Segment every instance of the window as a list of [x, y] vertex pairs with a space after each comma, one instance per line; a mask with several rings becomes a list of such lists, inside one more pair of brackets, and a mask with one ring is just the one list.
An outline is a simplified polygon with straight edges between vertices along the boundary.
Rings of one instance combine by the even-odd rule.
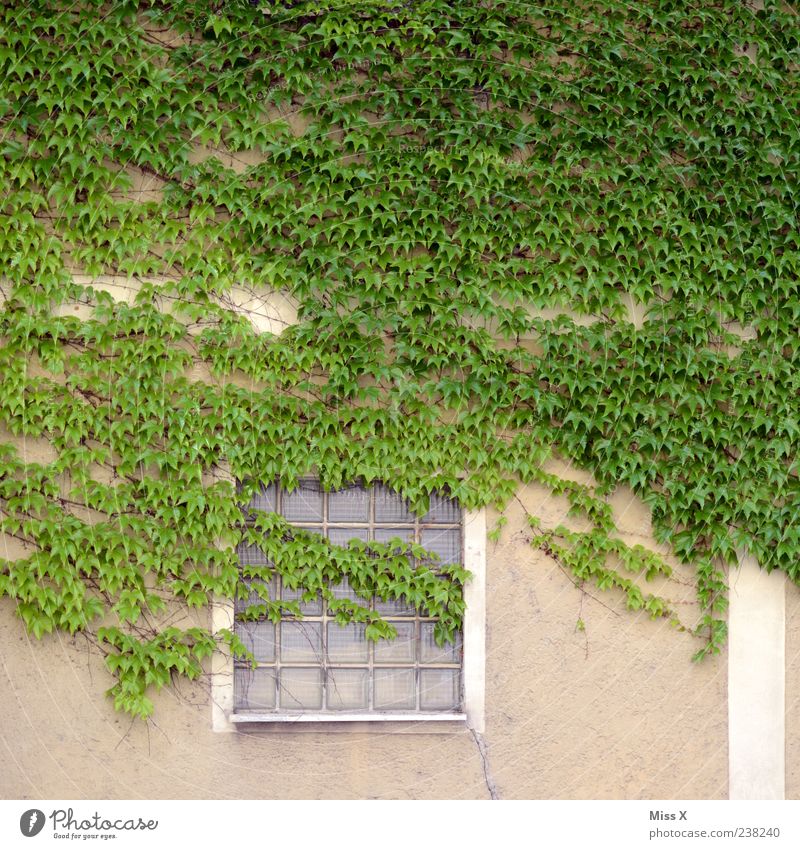
[[[482, 715], [483, 688], [483, 568], [475, 556], [475, 546], [465, 545], [465, 524], [475, 530], [476, 521], [465, 523], [464, 513], [456, 501], [434, 494], [427, 515], [417, 518], [397, 493], [379, 484], [368, 488], [355, 485], [340, 491], [324, 492], [316, 480], [305, 480], [292, 492], [272, 484], [250, 503], [250, 510], [277, 511], [294, 525], [323, 535], [337, 545], [346, 545], [350, 539], [387, 541], [395, 537], [416, 542], [439, 555], [443, 563], [464, 563], [476, 577], [466, 585], [465, 597], [468, 607], [464, 633], [454, 643], [438, 647], [433, 636], [435, 620], [412, 606], [396, 601], [364, 600], [395, 626], [398, 636], [392, 640], [368, 641], [362, 624], [338, 625], [321, 599], [302, 600], [298, 591], [282, 586], [278, 576], [269, 584], [269, 598], [299, 602], [302, 618], [285, 611], [278, 625], [266, 619], [234, 623], [238, 636], [259, 660], [256, 670], [245, 662], [231, 662], [217, 672], [232, 672], [232, 694], [218, 674], [215, 690], [217, 714], [227, 706], [227, 718], [214, 723], [218, 730], [230, 730], [230, 723], [329, 720], [464, 720], [469, 712]], [[239, 550], [240, 564], [267, 564], [266, 556], [256, 546], [242, 545]], [[357, 599], [346, 581], [331, 590], [339, 598]], [[231, 614], [259, 600], [256, 594], [223, 613]], [[475, 583], [481, 586], [480, 603], [473, 608]]]

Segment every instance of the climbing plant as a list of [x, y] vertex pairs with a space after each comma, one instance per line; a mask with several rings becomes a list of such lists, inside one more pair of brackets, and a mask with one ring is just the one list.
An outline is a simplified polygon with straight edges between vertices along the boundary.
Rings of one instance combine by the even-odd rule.
[[[254, 543], [268, 553], [269, 566], [245, 568], [251, 580], [278, 574], [311, 595], [346, 575], [366, 594], [407, 600], [440, 617], [437, 636], [443, 642], [461, 626], [465, 571], [454, 567], [445, 575], [426, 551], [397, 543], [342, 547], [295, 529], [271, 512], [248, 518], [246, 504], [271, 480], [290, 488], [306, 473], [333, 489], [354, 481], [386, 481], [424, 512], [430, 492], [445, 490], [467, 507], [509, 504], [521, 482], [547, 486], [587, 519], [588, 530], [543, 527], [531, 516], [531, 542], [555, 558], [577, 582], [615, 591], [629, 608], [676, 619], [668, 599], [645, 591], [642, 579], [670, 573], [658, 554], [619, 540], [607, 497], [626, 484], [650, 506], [656, 538], [695, 569], [700, 620], [683, 624], [703, 638], [698, 656], [718, 651], [725, 640], [725, 569], [742, 549], [797, 582], [800, 561], [798, 220], [800, 26], [793, 6], [768, 0], [551, 2], [409, 0], [76, 2], [0, 2], [1, 289], [0, 338], [0, 530], [24, 552], [0, 562], [0, 589], [36, 638], [57, 629], [91, 635], [106, 655], [116, 707], [144, 718], [154, 709], [148, 694], [182, 674], [195, 679], [218, 642], [247, 657], [234, 632], [164, 623], [168, 606], [208, 608], [214, 595], [244, 597], [235, 546]], [[236, 296], [285, 297], [297, 314], [285, 328], [259, 329]], [[363, 606], [344, 604], [336, 618], [367, 622], [370, 638], [392, 637], [392, 627]], [[556, 454], [592, 472], [596, 486], [574, 483], [545, 470]], [[243, 617], [281, 615], [264, 588]], [[30, 462], [24, 447], [47, 443], [43, 461]]]

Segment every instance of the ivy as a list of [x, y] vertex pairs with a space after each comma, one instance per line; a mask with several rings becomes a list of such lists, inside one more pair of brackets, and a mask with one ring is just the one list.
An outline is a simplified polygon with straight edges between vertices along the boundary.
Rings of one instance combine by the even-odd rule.
[[[536, 483], [565, 498], [583, 526], [545, 528], [531, 516], [531, 543], [556, 560], [578, 585], [608, 590], [630, 609], [666, 618], [702, 638], [697, 656], [718, 652], [725, 640], [726, 569], [742, 550], [799, 581], [800, 300], [796, 197], [800, 148], [797, 74], [800, 31], [794, 12], [781, 3], [700, 2], [554, 3], [347, 0], [259, 2], [59, 2], [0, 3], [0, 291], [0, 530], [25, 552], [0, 564], [0, 587], [35, 637], [58, 629], [89, 634], [106, 656], [116, 708], [146, 719], [154, 710], [149, 694], [180, 676], [197, 678], [215, 644], [251, 661], [234, 632], [166, 625], [175, 610], [205, 612], [215, 597], [236, 598], [240, 617], [280, 617], [282, 608], [264, 590], [272, 572], [310, 596], [346, 576], [362, 597], [398, 598], [438, 615], [437, 638], [445, 641], [462, 625], [464, 571], [435, 564], [427, 553], [404, 544], [333, 546], [268, 514], [245, 515], [249, 497], [275, 478], [288, 488], [313, 473], [328, 487], [385, 481], [424, 513], [432, 491], [444, 490], [469, 508], [508, 505], [521, 483]], [[624, 484], [650, 505], [655, 537], [695, 571], [700, 618], [682, 624], [668, 599], [645, 591], [646, 581], [670, 577], [663, 559], [618, 537], [607, 497]], [[280, 332], [260, 332], [233, 295], [290, 303], [298, 320]], [[370, 639], [391, 638], [391, 626], [362, 605], [328, 599], [339, 622], [363, 621]], [[596, 486], [579, 485], [545, 471], [558, 456], [592, 472]], [[15, 450], [25, 439], [48, 442], [48, 461], [29, 463]], [[236, 550], [259, 547], [272, 566], [239, 568]]]

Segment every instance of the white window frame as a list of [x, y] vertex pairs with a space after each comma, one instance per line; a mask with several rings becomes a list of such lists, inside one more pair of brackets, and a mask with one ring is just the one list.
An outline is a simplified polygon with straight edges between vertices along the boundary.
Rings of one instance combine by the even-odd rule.
[[[473, 576], [464, 586], [465, 612], [463, 626], [463, 650], [462, 673], [464, 702], [462, 713], [378, 713], [291, 713], [237, 714], [234, 710], [234, 660], [229, 651], [216, 650], [211, 659], [211, 685], [212, 729], [216, 732], [233, 732], [243, 725], [277, 725], [285, 728], [290, 723], [330, 723], [346, 727], [347, 723], [414, 723], [430, 728], [429, 722], [463, 725], [479, 733], [484, 732], [485, 718], [486, 534], [486, 518], [484, 508], [473, 511], [463, 511], [463, 542], [464, 566]], [[211, 625], [212, 632], [234, 628], [234, 600], [216, 596], [212, 602]]]

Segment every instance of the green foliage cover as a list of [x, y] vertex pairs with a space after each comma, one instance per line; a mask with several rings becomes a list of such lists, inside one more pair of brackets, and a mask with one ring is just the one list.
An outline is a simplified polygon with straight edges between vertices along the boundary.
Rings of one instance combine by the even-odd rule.
[[[59, 629], [91, 633], [106, 653], [117, 707], [144, 718], [153, 710], [147, 692], [179, 675], [197, 677], [219, 638], [241, 655], [235, 635], [158, 624], [169, 604], [208, 607], [213, 594], [237, 593], [236, 544], [245, 539], [266, 547], [278, 573], [313, 593], [341, 574], [386, 598], [405, 598], [441, 616], [440, 640], [461, 625], [463, 570], [453, 570], [443, 592], [424, 553], [383, 546], [343, 549], [290, 528], [271, 513], [248, 525], [240, 508], [262, 483], [316, 473], [326, 486], [385, 480], [422, 510], [431, 491], [446, 489], [468, 507], [508, 504], [520, 482], [546, 484], [590, 520], [590, 531], [542, 530], [532, 516], [533, 540], [578, 580], [621, 592], [628, 607], [674, 618], [666, 599], [644, 593], [637, 580], [669, 571], [656, 555], [618, 540], [606, 495], [627, 484], [651, 506], [656, 536], [696, 570], [705, 654], [724, 641], [725, 567], [741, 548], [797, 582], [800, 563], [798, 221], [794, 196], [800, 171], [799, 20], [791, 6], [775, 2], [644, 0], [640, 3], [407, 0], [229, 2], [0, 3], [0, 267], [2, 298], [0, 318], [0, 531], [24, 544], [28, 556], [0, 562], [0, 587], [35, 636]], [[278, 334], [260, 333], [230, 302], [232, 287], [284, 294], [297, 304], [298, 322]], [[554, 451], [594, 473], [595, 489], [548, 475], [542, 465]], [[135, 299], [121, 300], [88, 281], [109, 274], [141, 285]], [[28, 463], [17, 447], [34, 438], [52, 444], [51, 462]], [[372, 638], [390, 635], [391, 628], [356, 605], [339, 616], [370, 622]], [[279, 615], [266, 597], [250, 615]], [[132, 193], [144, 178], [156, 192]]]

